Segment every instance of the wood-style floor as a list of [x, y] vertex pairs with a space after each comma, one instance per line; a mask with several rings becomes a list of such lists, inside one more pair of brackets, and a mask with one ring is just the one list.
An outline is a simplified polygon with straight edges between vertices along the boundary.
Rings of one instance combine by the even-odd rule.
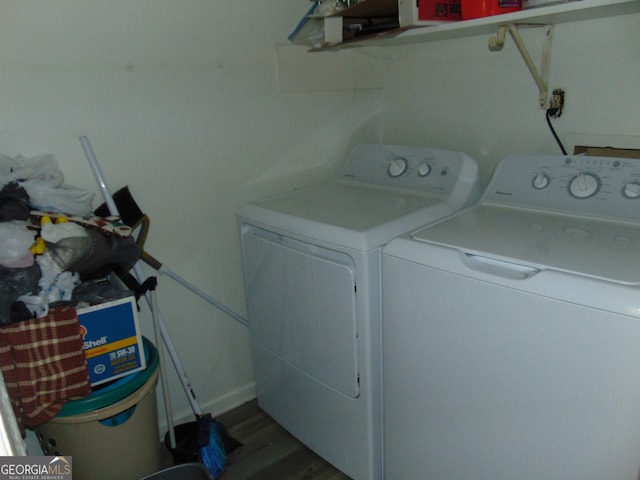
[[[292, 436], [258, 407], [256, 401], [250, 401], [216, 418], [226, 429], [231, 436], [243, 445], [230, 454], [225, 472], [217, 480], [350, 480], [347, 476], [315, 454]], [[168, 451], [164, 450], [164, 466], [169, 467], [172, 463], [171, 457]]]
[[219, 480], [350, 480], [348, 477], [319, 457], [293, 437], [258, 407], [256, 401], [251, 401], [217, 417], [233, 438], [244, 445], [231, 453], [226, 471], [221, 475]]

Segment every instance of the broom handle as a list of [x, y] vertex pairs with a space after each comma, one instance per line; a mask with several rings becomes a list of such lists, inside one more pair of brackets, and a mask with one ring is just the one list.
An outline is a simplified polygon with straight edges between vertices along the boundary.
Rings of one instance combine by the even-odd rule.
[[[161, 334], [166, 347], [180, 381], [193, 411], [196, 416], [200, 416], [202, 411], [197, 401], [196, 397], [189, 379], [166, 328], [166, 325], [160, 311], [158, 311], [158, 316]], [[80, 142], [101, 190], [101, 193], [111, 215], [120, 215], [105, 180], [90, 143], [86, 136], [80, 136]], [[139, 283], [143, 282], [145, 277], [140, 266], [140, 260], [132, 267]], [[148, 304], [152, 309], [152, 304], [150, 296], [146, 291], [145, 297]]]
[[161, 336], [158, 315], [157, 296], [156, 289], [158, 280], [154, 277], [149, 277], [152, 281], [149, 289], [152, 303], [152, 313], [154, 330], [158, 353], [159, 361], [160, 374], [164, 404], [171, 450], [175, 450], [176, 446], [176, 442], [170, 396], [168, 385], [166, 369], [166, 361], [164, 355], [164, 348]]
[[[184, 391], [195, 415], [198, 416], [202, 415], [202, 410], [199, 405], [197, 400], [191, 383], [167, 330], [164, 320], [160, 311], [158, 310], [158, 317], [161, 335], [168, 353], [171, 359]], [[134, 273], [139, 283], [143, 282], [145, 278], [138, 261], [133, 267]], [[145, 292], [145, 298], [148, 304], [151, 305], [151, 300], [148, 292]], [[117, 216], [117, 213], [112, 214]]]

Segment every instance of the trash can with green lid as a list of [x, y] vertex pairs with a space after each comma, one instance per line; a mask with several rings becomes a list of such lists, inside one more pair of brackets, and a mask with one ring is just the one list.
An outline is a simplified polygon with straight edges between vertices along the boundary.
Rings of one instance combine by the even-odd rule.
[[111, 480], [115, 478], [136, 478], [158, 471], [161, 467], [161, 457], [155, 388], [158, 380], [159, 370], [158, 352], [153, 344], [144, 337], [144, 347], [148, 365], [146, 369], [115, 381], [109, 385], [96, 389], [88, 396], [82, 399], [67, 402], [53, 419], [35, 429], [39, 441], [46, 455], [72, 456], [73, 477], [85, 480]]

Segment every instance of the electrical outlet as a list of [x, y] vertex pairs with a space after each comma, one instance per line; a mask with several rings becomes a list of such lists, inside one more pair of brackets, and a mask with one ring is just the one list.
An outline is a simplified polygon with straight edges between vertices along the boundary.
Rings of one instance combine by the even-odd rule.
[[561, 115], [564, 107], [565, 101], [565, 91], [561, 89], [554, 89], [551, 96], [549, 103], [549, 115], [554, 118], [559, 118]]

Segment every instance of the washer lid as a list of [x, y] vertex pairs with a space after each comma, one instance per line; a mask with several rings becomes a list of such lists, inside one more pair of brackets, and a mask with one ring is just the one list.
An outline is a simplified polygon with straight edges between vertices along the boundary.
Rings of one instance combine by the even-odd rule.
[[340, 180], [334, 180], [325, 184], [305, 190], [279, 196], [245, 205], [239, 209], [239, 216], [270, 229], [275, 229], [291, 234], [360, 250], [366, 250], [383, 245], [398, 235], [453, 213], [452, 209], [439, 197], [425, 195]]
[[632, 224], [611, 222], [537, 211], [491, 205], [478, 205], [439, 223], [415, 232], [411, 237], [416, 241], [454, 248], [466, 253], [543, 269], [552, 269], [601, 279], [618, 283], [636, 285], [640, 284], [640, 227]]

